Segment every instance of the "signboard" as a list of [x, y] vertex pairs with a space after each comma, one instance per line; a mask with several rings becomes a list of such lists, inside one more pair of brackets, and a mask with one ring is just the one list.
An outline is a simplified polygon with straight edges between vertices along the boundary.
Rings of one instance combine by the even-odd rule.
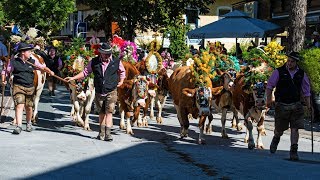
[[188, 44], [191, 45], [199, 45], [202, 39], [188, 39]]
[[75, 23], [74, 26], [73, 37], [79, 37], [86, 38], [87, 28], [87, 23], [85, 22], [77, 22], [79, 23]]

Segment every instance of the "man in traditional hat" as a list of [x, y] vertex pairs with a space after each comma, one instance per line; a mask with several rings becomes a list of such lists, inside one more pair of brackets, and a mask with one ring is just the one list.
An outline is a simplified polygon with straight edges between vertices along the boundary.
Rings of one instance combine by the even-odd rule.
[[107, 43], [102, 43], [99, 49], [100, 55], [92, 59], [85, 68], [82, 72], [73, 77], [64, 78], [69, 81], [80, 79], [85, 77], [93, 73], [94, 75], [94, 83], [96, 95], [97, 104], [100, 108], [99, 117], [100, 130], [97, 138], [101, 140], [112, 141], [113, 139], [111, 135], [111, 128], [113, 124], [113, 119], [112, 119], [115, 106], [117, 99], [117, 87], [121, 86], [125, 78], [125, 69], [121, 61], [116, 57], [112, 55], [112, 51], [111, 46]]
[[26, 118], [27, 124], [26, 129], [27, 133], [32, 131], [32, 126], [31, 121], [33, 109], [33, 99], [35, 88], [33, 83], [34, 79], [34, 74], [33, 70], [37, 68], [28, 63], [34, 64], [39, 69], [49, 73], [51, 75], [55, 75], [52, 71], [43, 65], [31, 58], [31, 51], [33, 47], [29, 45], [24, 43], [20, 43], [17, 50], [19, 52], [18, 57], [10, 61], [9, 62], [7, 68], [2, 71], [2, 84], [6, 86], [6, 78], [11, 72], [13, 75], [13, 92], [12, 92], [15, 105], [15, 117], [17, 125], [15, 129], [13, 130], [13, 134], [20, 134], [22, 130], [22, 118], [24, 107], [26, 110]]
[[292, 52], [287, 54], [288, 58], [286, 64], [281, 67], [276, 69], [272, 74], [268, 81], [266, 93], [267, 93], [267, 106], [271, 108], [272, 100], [272, 92], [274, 88], [276, 88], [275, 95], [275, 126], [274, 135], [270, 147], [270, 152], [275, 154], [281, 136], [282, 136], [284, 131], [288, 129], [290, 124], [291, 133], [291, 137], [290, 160], [299, 160], [298, 154], [297, 152], [298, 148], [298, 144], [299, 134], [298, 129], [304, 129], [304, 111], [303, 106], [301, 102], [301, 97], [304, 97], [305, 102], [308, 109], [311, 110], [310, 96], [311, 96], [309, 79], [304, 71], [298, 67], [297, 62], [300, 60], [298, 52]]

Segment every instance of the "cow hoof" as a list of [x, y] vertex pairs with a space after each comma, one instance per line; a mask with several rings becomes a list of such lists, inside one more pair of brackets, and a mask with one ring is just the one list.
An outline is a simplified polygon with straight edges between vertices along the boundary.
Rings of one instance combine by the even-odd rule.
[[157, 117], [156, 121], [157, 121], [158, 124], [162, 124], [163, 120], [162, 121], [162, 117]]
[[148, 122], [145, 122], [144, 125], [144, 127], [148, 127]]
[[222, 138], [225, 139], [229, 139], [228, 135], [226, 134], [222, 134]]
[[259, 149], [263, 150], [264, 148], [264, 146], [262, 145], [257, 145], [257, 149]]
[[243, 129], [242, 126], [243, 125], [237, 125], [237, 131], [241, 131]]
[[234, 124], [232, 124], [231, 128], [236, 129], [238, 127]]
[[127, 134], [134, 135], [134, 134], [132, 130], [127, 130]]
[[193, 120], [193, 118], [192, 114], [188, 114], [188, 118], [189, 122], [191, 120]]
[[120, 124], [120, 129], [125, 130], [125, 126], [122, 124]]
[[150, 119], [153, 120], [154, 118], [154, 116], [150, 115]]
[[142, 123], [137, 123], [138, 128], [139, 127], [142, 127]]
[[205, 145], [206, 143], [207, 142], [203, 139], [199, 139], [198, 142], [199, 145]]
[[262, 136], [266, 136], [267, 134], [264, 128], [261, 133]]
[[248, 143], [248, 149], [252, 150], [253, 149], [255, 148], [255, 143]]
[[244, 139], [244, 143], [248, 143], [248, 139]]
[[91, 131], [89, 124], [88, 126], [87, 124], [84, 128], [84, 130], [89, 131]]
[[207, 134], [211, 134], [212, 133], [212, 129], [210, 125], [210, 128], [207, 124], [205, 130], [206, 135]]

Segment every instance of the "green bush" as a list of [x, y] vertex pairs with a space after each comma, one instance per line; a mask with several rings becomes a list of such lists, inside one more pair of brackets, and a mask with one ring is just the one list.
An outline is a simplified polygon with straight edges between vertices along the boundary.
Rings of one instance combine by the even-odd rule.
[[300, 67], [305, 71], [310, 79], [311, 87], [312, 87], [312, 91], [319, 95], [320, 91], [320, 48], [315, 48], [311, 49], [303, 50], [301, 53], [301, 55], [303, 59], [301, 62], [299, 62]]

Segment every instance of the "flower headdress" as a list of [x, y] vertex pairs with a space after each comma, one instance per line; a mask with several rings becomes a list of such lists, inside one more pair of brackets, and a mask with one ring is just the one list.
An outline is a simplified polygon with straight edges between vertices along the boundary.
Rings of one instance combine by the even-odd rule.
[[43, 36], [38, 36], [39, 29], [38, 31], [36, 28], [29, 28], [27, 32], [21, 36], [15, 35], [11, 35], [10, 37], [10, 41], [15, 44], [14, 48], [13, 49], [17, 51], [18, 46], [20, 42], [23, 42], [29, 44], [33, 46], [37, 44], [43, 47], [45, 46], [46, 42]]
[[134, 64], [136, 63], [138, 59], [137, 52], [137, 47], [135, 43], [133, 42], [128, 41], [124, 41], [124, 42], [120, 48], [120, 59], [124, 60], [122, 61], [132, 62], [130, 63]]

